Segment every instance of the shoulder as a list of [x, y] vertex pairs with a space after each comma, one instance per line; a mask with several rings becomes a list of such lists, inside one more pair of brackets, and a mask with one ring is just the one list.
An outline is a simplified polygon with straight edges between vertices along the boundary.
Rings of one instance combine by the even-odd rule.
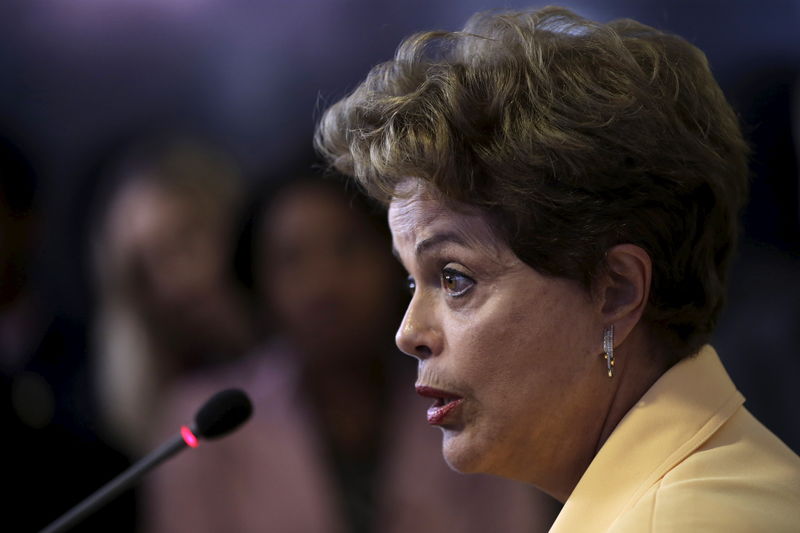
[[757, 493], [766, 494], [777, 491], [794, 498], [794, 505], [800, 506], [800, 458], [779, 439], [756, 419], [742, 406], [716, 433], [664, 476], [664, 490], [679, 488], [687, 484], [700, 484], [711, 487], [721, 484], [735, 494], [734, 487], [740, 486], [747, 487], [753, 498]]
[[650, 531], [654, 533], [672, 531], [706, 531], [747, 532], [765, 530], [777, 532], [797, 531], [800, 502], [800, 458], [764, 427], [743, 407], [704, 444], [672, 469], [640, 498], [630, 510], [622, 516], [613, 531]]
[[253, 404], [255, 413], [263, 420], [277, 415], [291, 399], [296, 379], [294, 367], [282, 352], [266, 349], [261, 349], [237, 360], [193, 372], [173, 381], [165, 392], [158, 418], [162, 430], [172, 431], [176, 427], [191, 422], [199, 408], [215, 394], [224, 389], [235, 388], [243, 390], [250, 398]]

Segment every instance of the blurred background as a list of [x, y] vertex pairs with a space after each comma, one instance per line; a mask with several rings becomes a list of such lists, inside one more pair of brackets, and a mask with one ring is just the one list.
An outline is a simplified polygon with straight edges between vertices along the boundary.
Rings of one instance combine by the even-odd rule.
[[[154, 417], [164, 411], [186, 417], [180, 407], [205, 387], [175, 380], [199, 369], [206, 385], [228, 383], [212, 370], [247, 353], [302, 353], [306, 361], [319, 361], [321, 347], [304, 344], [303, 317], [336, 315], [345, 303], [322, 283], [305, 308], [283, 308], [275, 303], [291, 297], [264, 280], [305, 261], [358, 261], [369, 256], [351, 243], [386, 239], [371, 221], [375, 210], [365, 202], [362, 219], [333, 214], [312, 229], [293, 226], [302, 211], [322, 201], [312, 193], [306, 205], [284, 191], [288, 183], [305, 179], [314, 160], [311, 139], [319, 111], [354, 88], [374, 63], [389, 59], [401, 39], [414, 31], [460, 28], [473, 11], [496, 8], [539, 7], [544, 4], [474, 0], [310, 0], [303, 2], [249, 0], [6, 0], [0, 6], [0, 135], [10, 141], [3, 143], [2, 307], [0, 314], [4, 422], [19, 440], [3, 439], [4, 485], [18, 496], [3, 503], [31, 531], [45, 524], [142, 454], [158, 438]], [[800, 427], [794, 407], [800, 403], [800, 172], [800, 0], [764, 0], [759, 2], [614, 0], [572, 1], [561, 4], [595, 20], [629, 17], [680, 34], [706, 52], [715, 75], [740, 116], [754, 150], [752, 187], [739, 254], [731, 274], [729, 302], [714, 342], [756, 416], [800, 453]], [[85, 526], [85, 530], [158, 531], [158, 487], [129, 494]], [[356, 465], [336, 454], [334, 481], [359, 492], [363, 465]], [[315, 410], [330, 448], [359, 441]], [[369, 523], [355, 502], [327, 503], [341, 510], [342, 530], [363, 531], [352, 524]], [[537, 499], [535, 517], [521, 516], [514, 526], [545, 530], [555, 508]], [[329, 406], [323, 365], [298, 385]], [[386, 287], [390, 309], [375, 329], [391, 331], [403, 300]], [[259, 225], [282, 222], [296, 241], [282, 240]], [[371, 374], [375, 387], [363, 394], [385, 394], [387, 370]], [[292, 348], [265, 344], [278, 324]], [[495, 489], [488, 486], [465, 488], [476, 502]], [[350, 315], [355, 322], [374, 305], [366, 299]], [[395, 272], [375, 282], [393, 288]], [[269, 367], [269, 380], [288, 371]], [[373, 353], [393, 352], [376, 341]], [[510, 510], [488, 506], [486, 516]], [[333, 338], [326, 348], [349, 340]], [[6, 187], [6, 175], [19, 177]]]

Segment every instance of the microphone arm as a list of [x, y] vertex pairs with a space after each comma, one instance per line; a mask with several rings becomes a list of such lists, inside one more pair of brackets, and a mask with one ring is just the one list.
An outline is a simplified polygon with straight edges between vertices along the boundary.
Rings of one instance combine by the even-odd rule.
[[182, 426], [179, 435], [168, 441], [133, 465], [40, 532], [41, 533], [61, 533], [69, 529], [138, 481], [142, 476], [186, 447], [198, 447], [198, 438], [214, 439], [224, 436], [241, 426], [252, 414], [252, 404], [246, 393], [238, 389], [227, 389], [217, 393], [206, 402], [197, 413], [192, 427]]
[[82, 520], [113, 499], [137, 482], [142, 476], [186, 447], [187, 443], [183, 435], [179, 435], [148, 454], [122, 473], [95, 492], [39, 533], [63, 533], [76, 525]]

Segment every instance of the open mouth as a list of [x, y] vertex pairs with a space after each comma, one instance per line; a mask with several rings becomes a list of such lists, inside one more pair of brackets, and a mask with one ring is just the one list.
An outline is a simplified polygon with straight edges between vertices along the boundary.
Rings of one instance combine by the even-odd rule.
[[427, 409], [427, 420], [430, 425], [441, 425], [445, 423], [448, 416], [462, 403], [464, 399], [458, 395], [430, 387], [424, 386], [416, 386], [416, 392], [421, 396], [435, 399], [433, 404]]

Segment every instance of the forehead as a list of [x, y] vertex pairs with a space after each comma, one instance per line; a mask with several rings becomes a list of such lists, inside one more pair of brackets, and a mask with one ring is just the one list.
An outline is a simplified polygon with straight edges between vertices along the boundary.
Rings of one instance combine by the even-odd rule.
[[300, 185], [281, 192], [269, 203], [264, 221], [264, 228], [268, 229], [274, 226], [290, 228], [297, 226], [306, 227], [326, 226], [320, 222], [339, 224], [348, 222], [355, 217], [346, 200], [332, 192], [312, 185]]
[[352, 202], [345, 194], [314, 185], [299, 185], [282, 192], [266, 205], [265, 210], [257, 228], [259, 238], [268, 246], [292, 246], [296, 245], [325, 247], [346, 237], [384, 246], [383, 234], [374, 228], [372, 221], [362, 208]]
[[452, 207], [428, 190], [417, 180], [405, 180], [398, 189], [398, 193], [390, 203], [388, 217], [396, 249], [404, 245], [413, 245], [440, 233], [456, 233], [467, 245], [485, 248], [491, 252], [495, 252], [502, 246], [495, 232], [486, 217], [476, 209], [466, 206]]

